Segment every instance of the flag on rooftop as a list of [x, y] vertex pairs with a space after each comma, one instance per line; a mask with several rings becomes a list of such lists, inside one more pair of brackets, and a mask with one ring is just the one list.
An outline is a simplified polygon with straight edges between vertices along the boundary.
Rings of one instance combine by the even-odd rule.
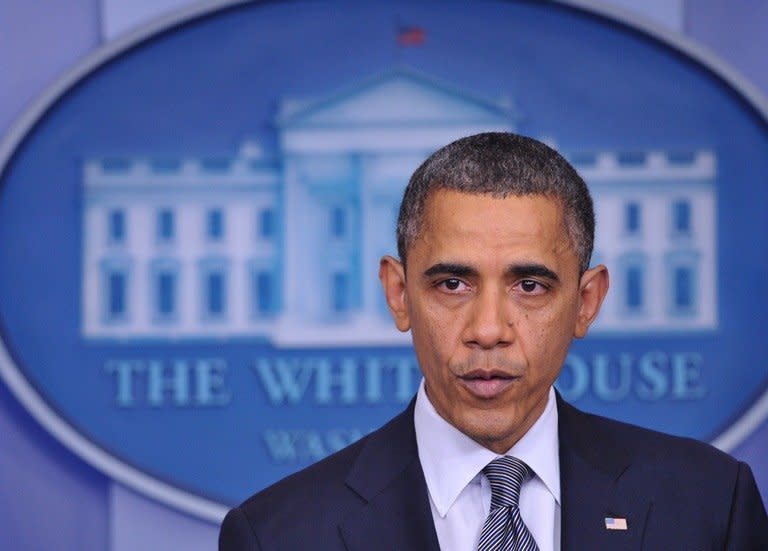
[[418, 46], [424, 44], [426, 37], [426, 32], [422, 27], [409, 25], [405, 26], [399, 26], [397, 30], [397, 44], [403, 46]]

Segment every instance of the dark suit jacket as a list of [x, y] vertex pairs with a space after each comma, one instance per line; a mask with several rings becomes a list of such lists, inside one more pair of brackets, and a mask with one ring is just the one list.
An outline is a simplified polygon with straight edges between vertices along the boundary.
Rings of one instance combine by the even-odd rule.
[[[676, 438], [581, 412], [558, 398], [562, 508], [561, 545], [563, 551], [630, 549], [665, 550], [768, 550], [768, 519], [749, 467], [705, 444], [688, 439]], [[220, 529], [220, 551], [249, 550], [439, 550], [432, 519], [426, 485], [417, 452], [412, 405], [379, 430], [328, 458], [265, 489], [228, 513]], [[605, 529], [605, 517], [627, 518], [627, 531]]]

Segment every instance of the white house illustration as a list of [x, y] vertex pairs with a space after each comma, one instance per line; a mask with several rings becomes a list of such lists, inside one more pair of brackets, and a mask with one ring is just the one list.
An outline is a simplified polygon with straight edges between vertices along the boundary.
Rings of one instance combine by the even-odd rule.
[[[392, 326], [376, 276], [379, 257], [395, 252], [394, 228], [399, 202], [410, 174], [430, 152], [459, 137], [484, 131], [516, 129], [517, 113], [509, 100], [490, 101], [410, 70], [397, 69], [326, 97], [308, 101], [284, 100], [276, 117], [278, 154], [266, 159], [257, 143], [246, 140], [234, 157], [222, 159], [192, 158], [158, 161], [145, 158], [87, 160], [84, 167], [83, 330], [85, 338], [152, 339], [263, 338], [279, 346], [401, 345], [409, 340]], [[599, 226], [596, 260], [612, 268], [614, 292], [598, 325], [598, 330], [620, 332], [713, 329], [716, 325], [714, 155], [706, 151], [673, 154], [656, 151], [630, 155], [611, 151], [569, 156], [593, 189]]]
[[612, 286], [594, 330], [611, 332], [715, 330], [717, 323], [716, 239], [715, 156], [710, 151], [650, 151], [637, 153], [607, 153], [569, 155], [573, 164], [588, 183], [593, 194], [597, 221], [596, 240], [593, 264], [603, 263], [609, 268]]

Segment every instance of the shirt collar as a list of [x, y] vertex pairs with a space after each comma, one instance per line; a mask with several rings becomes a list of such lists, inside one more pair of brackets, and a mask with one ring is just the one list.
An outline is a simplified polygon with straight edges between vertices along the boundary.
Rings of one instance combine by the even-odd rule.
[[[477, 443], [450, 424], [437, 413], [426, 394], [423, 379], [417, 394], [414, 416], [415, 431], [420, 461], [430, 496], [440, 516], [444, 518], [450, 508], [467, 485], [475, 480], [482, 469], [499, 455]], [[560, 504], [560, 485], [557, 425], [558, 419], [554, 389], [550, 388], [545, 409], [539, 418], [529, 430], [507, 453], [525, 461], [543, 482], [558, 504]]]

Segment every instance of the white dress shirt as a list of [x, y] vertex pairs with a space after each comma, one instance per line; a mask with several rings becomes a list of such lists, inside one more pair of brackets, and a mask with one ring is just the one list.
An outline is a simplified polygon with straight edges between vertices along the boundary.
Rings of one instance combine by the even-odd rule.
[[[440, 417], [427, 397], [423, 379], [417, 394], [414, 417], [419, 458], [425, 476], [435, 528], [442, 551], [471, 551], [477, 548], [480, 532], [490, 509], [491, 491], [488, 480], [481, 472], [485, 466], [499, 455], [477, 443]], [[507, 453], [524, 461], [535, 473], [534, 477], [522, 485], [520, 498], [521, 515], [541, 551], [560, 551], [560, 480], [558, 446], [558, 418], [554, 390], [550, 388], [547, 404], [542, 414], [530, 429]]]

